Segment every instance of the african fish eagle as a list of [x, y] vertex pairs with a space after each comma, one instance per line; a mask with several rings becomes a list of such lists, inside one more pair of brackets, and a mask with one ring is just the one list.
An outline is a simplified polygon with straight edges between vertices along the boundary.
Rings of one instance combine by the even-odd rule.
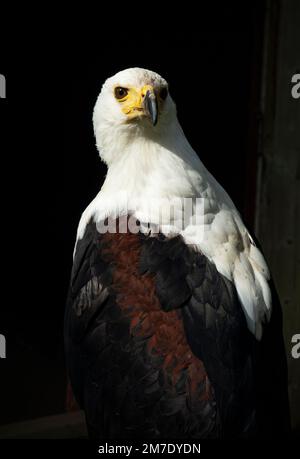
[[90, 438], [226, 438], [281, 434], [289, 430], [286, 357], [283, 344], [281, 308], [264, 257], [245, 226], [230, 197], [204, 166], [186, 138], [177, 118], [175, 105], [169, 93], [167, 82], [158, 74], [145, 69], [131, 68], [118, 73], [105, 82], [95, 106], [93, 119], [97, 148], [108, 169], [102, 189], [83, 213], [79, 224], [65, 318], [65, 343], [67, 364], [72, 388], [76, 399], [85, 412]]

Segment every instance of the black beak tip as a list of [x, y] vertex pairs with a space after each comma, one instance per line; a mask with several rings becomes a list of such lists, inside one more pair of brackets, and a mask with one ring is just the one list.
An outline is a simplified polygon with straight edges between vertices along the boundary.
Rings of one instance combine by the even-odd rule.
[[145, 106], [146, 110], [150, 116], [151, 121], [154, 127], [155, 126], [156, 126], [158, 119], [158, 106], [156, 96], [148, 91], [147, 91], [145, 99]]

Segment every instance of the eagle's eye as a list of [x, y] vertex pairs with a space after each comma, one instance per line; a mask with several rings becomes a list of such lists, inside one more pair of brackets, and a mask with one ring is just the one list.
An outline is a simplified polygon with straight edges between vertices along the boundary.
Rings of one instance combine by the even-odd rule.
[[165, 100], [167, 97], [168, 93], [168, 89], [165, 87], [164, 87], [160, 90], [159, 95], [162, 100]]
[[115, 94], [115, 98], [119, 100], [125, 98], [128, 94], [128, 89], [121, 87], [116, 87], [114, 91]]

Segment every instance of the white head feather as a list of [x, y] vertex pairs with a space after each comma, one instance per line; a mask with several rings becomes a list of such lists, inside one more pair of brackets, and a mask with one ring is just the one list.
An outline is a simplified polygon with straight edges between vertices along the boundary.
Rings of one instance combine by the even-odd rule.
[[181, 234], [188, 244], [192, 244], [214, 263], [219, 272], [234, 283], [250, 330], [259, 340], [262, 335], [262, 323], [271, 316], [271, 298], [268, 284], [269, 274], [268, 269], [261, 253], [255, 246], [233, 203], [225, 191], [207, 170], [188, 142], [177, 119], [175, 104], [169, 94], [161, 106], [157, 125], [153, 126], [148, 119], [142, 116], [128, 122], [127, 115], [120, 109], [120, 104], [114, 97], [115, 86], [141, 88], [146, 85], [152, 85], [157, 92], [168, 83], [158, 74], [145, 69], [135, 68], [122, 71], [106, 81], [96, 103], [93, 117], [97, 148], [103, 161], [108, 165], [108, 172], [102, 189], [83, 214], [79, 225], [77, 238], [82, 238], [88, 221], [92, 218], [96, 221], [102, 221], [108, 216], [114, 217], [129, 211], [141, 221], [150, 221], [154, 214], [149, 211], [149, 202], [154, 202], [156, 208], [163, 208], [165, 203], [175, 198], [205, 198], [204, 213], [201, 222], [196, 224], [193, 219], [185, 226], [177, 227], [177, 221], [174, 217], [171, 225], [173, 233]]

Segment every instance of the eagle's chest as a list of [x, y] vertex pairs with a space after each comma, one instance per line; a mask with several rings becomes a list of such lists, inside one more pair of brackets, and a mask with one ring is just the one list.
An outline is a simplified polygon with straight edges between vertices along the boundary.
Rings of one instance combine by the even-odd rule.
[[[72, 276], [70, 303], [66, 319], [66, 340], [71, 380], [81, 404], [89, 413], [89, 425], [97, 424], [97, 431], [117, 436], [125, 431], [129, 434], [167, 437], [171, 431], [174, 436], [191, 435], [204, 437], [217, 435], [220, 425], [219, 412], [223, 411], [225, 418], [234, 405], [232, 419], [238, 419], [239, 404], [234, 400], [244, 397], [244, 392], [249, 395], [252, 386], [249, 343], [244, 317], [232, 287], [203, 256], [186, 245], [181, 237], [167, 238], [161, 234], [153, 237], [127, 231], [99, 233], [95, 223], [91, 222], [88, 227], [84, 239], [78, 243]], [[253, 400], [249, 396], [249, 407], [246, 411], [246, 424], [252, 412]], [[236, 387], [237, 395], [231, 403], [231, 387]], [[233, 430], [240, 428], [224, 418]], [[244, 373], [248, 385], [240, 385]]]
[[[170, 390], [174, 390], [177, 384], [187, 385], [186, 390], [197, 392], [197, 385], [208, 383], [206, 372], [201, 361], [194, 356], [187, 341], [180, 309], [167, 310], [162, 307], [156, 291], [156, 275], [148, 271], [143, 272], [143, 248], [139, 235], [127, 233], [106, 234], [101, 245], [104, 258], [112, 265], [112, 282], [109, 290], [111, 295], [114, 299], [113, 303], [104, 310], [103, 319], [106, 325], [107, 340], [119, 344], [121, 353], [127, 363], [136, 367], [138, 359], [142, 359], [142, 363], [139, 368], [139, 377], [143, 378], [150, 372], [159, 372], [164, 385], [168, 385]], [[193, 380], [193, 387], [188, 383]]]
[[163, 309], [156, 293], [155, 282], [155, 275], [149, 272], [141, 272], [141, 241], [138, 235], [117, 233], [101, 236], [101, 257], [110, 268], [110, 284], [108, 288], [108, 300], [103, 303], [102, 311], [98, 315], [86, 343], [86, 355], [93, 353], [89, 374], [89, 398], [93, 399], [97, 398], [103, 418], [102, 428], [109, 436], [111, 428], [130, 436], [130, 433], [155, 436], [181, 435], [185, 432], [203, 432], [204, 436], [212, 436], [216, 426], [215, 422], [216, 410], [214, 395], [203, 364], [192, 352], [186, 338], [181, 312], [177, 309], [167, 311]]

